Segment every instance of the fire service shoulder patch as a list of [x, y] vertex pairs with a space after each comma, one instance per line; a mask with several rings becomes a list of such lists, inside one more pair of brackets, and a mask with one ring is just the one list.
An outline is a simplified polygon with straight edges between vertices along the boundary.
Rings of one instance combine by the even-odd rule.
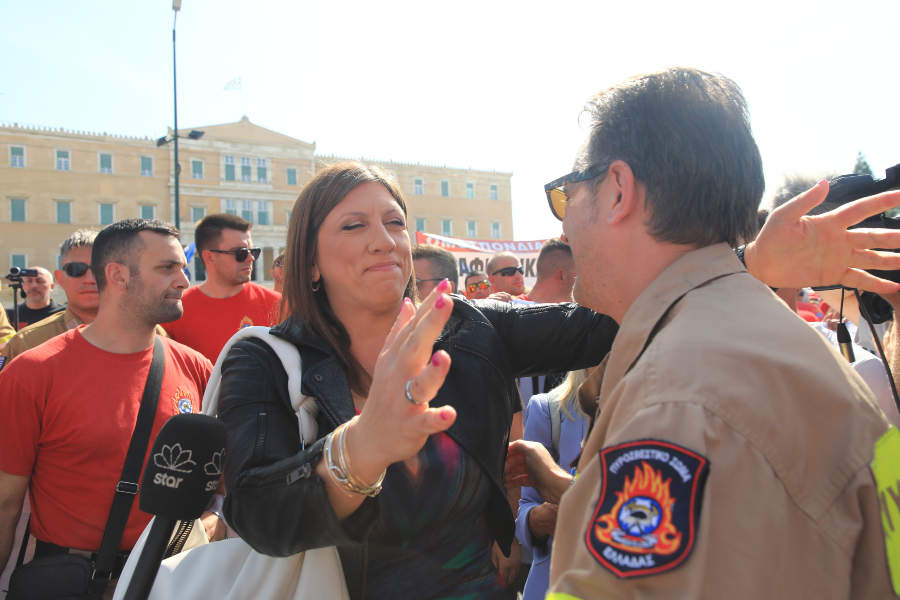
[[694, 544], [699, 520], [703, 489], [709, 469], [709, 460], [692, 451], [671, 443], [657, 440], [638, 440], [600, 450], [600, 462], [602, 484], [599, 500], [586, 533], [587, 548], [597, 561], [620, 578], [627, 578], [659, 574], [676, 568], [686, 560]]

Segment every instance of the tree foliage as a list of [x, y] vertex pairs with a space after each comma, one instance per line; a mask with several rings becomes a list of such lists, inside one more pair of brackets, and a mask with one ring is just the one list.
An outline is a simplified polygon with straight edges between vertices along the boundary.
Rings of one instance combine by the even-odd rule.
[[856, 163], [853, 169], [853, 173], [859, 175], [871, 175], [874, 179], [874, 174], [871, 168], [866, 160], [865, 155], [860, 151], [857, 156]]

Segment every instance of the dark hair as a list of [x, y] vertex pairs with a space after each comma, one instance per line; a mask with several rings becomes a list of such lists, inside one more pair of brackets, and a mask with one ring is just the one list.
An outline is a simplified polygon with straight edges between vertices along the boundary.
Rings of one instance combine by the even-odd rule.
[[194, 236], [194, 241], [197, 254], [202, 257], [203, 251], [213, 249], [220, 239], [224, 229], [232, 229], [242, 232], [246, 232], [251, 229], [252, 223], [236, 215], [225, 213], [218, 213], [209, 215], [199, 220], [196, 225]]
[[139, 255], [144, 245], [138, 234], [143, 231], [148, 231], [180, 239], [180, 232], [169, 224], [158, 220], [140, 219], [126, 219], [111, 224], [103, 228], [94, 238], [91, 254], [91, 270], [96, 280], [98, 291], [102, 292], [107, 284], [105, 273], [106, 265], [113, 262], [127, 266], [132, 276], [137, 276], [139, 272]]
[[426, 244], [419, 244], [412, 248], [412, 260], [426, 259], [430, 261], [432, 265], [436, 267], [438, 272], [437, 277], [448, 279], [456, 287], [458, 287], [459, 271], [457, 260], [450, 252], [437, 246]]
[[[371, 378], [350, 351], [351, 340], [346, 329], [333, 312], [323, 285], [314, 292], [312, 288], [312, 268], [315, 260], [319, 229], [328, 214], [356, 187], [366, 182], [375, 182], [384, 186], [398, 203], [404, 215], [408, 214], [407, 205], [398, 182], [388, 173], [379, 167], [355, 162], [344, 162], [330, 166], [316, 174], [300, 194], [291, 211], [283, 269], [284, 279], [281, 311], [283, 316], [290, 316], [312, 334], [321, 338], [331, 346], [347, 376], [351, 390], [365, 396], [371, 384]], [[403, 296], [416, 299], [415, 275], [413, 271]]]
[[571, 264], [575, 264], [571, 248], [557, 237], [549, 239], [542, 244], [536, 263], [537, 279], [540, 280], [555, 273], [558, 269]]
[[466, 286], [468, 281], [469, 277], [478, 276], [483, 277], [487, 279], [488, 277], [487, 273], [483, 271], [479, 270], [472, 270], [466, 274], [464, 281]]
[[[738, 85], [724, 76], [687, 68], [671, 68], [633, 77], [592, 97], [583, 109], [592, 117], [591, 131], [576, 160], [576, 169], [581, 170], [596, 166], [607, 167], [617, 159], [626, 162], [644, 188], [649, 217], [647, 225], [650, 234], [659, 241], [703, 247], [721, 242], [736, 246], [741, 239], [752, 239], [756, 229], [757, 211], [765, 186], [761, 157], [750, 127], [748, 106]], [[588, 183], [591, 190], [605, 177], [605, 173]]]

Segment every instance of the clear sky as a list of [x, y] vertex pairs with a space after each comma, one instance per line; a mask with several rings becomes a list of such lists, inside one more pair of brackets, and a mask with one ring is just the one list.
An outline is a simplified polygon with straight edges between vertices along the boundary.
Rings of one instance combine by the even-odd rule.
[[[831, 169], [843, 174], [851, 171], [858, 151], [864, 152], [877, 176], [900, 160], [900, 79], [898, 75], [900, 4], [898, 0], [709, 2], [497, 1], [424, 2], [420, 1], [184, 0], [177, 24], [179, 128], [234, 122], [242, 116], [241, 93], [222, 89], [229, 80], [242, 77], [244, 113], [255, 123], [317, 145], [318, 153], [512, 171], [515, 238], [530, 239], [559, 235], [560, 226], [548, 211], [542, 185], [568, 172], [585, 132], [578, 120], [587, 97], [638, 72], [679, 65], [721, 72], [739, 82], [751, 106], [754, 132], [764, 160], [768, 192], [774, 189], [785, 171]], [[170, 0], [60, 1], [1, 1], [0, 10], [0, 121], [140, 136], [160, 137], [172, 123], [172, 13]]]

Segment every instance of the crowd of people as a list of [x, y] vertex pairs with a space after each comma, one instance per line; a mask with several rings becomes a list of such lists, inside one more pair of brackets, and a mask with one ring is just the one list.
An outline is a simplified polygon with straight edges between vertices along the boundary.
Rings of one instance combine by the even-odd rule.
[[[96, 559], [151, 365], [155, 341], [162, 340], [166, 367], [150, 441], [171, 415], [199, 412], [213, 365], [222, 370], [217, 415], [228, 431], [222, 483], [200, 520], [209, 542], [234, 533], [262, 554], [278, 557], [335, 545], [350, 598], [552, 598], [885, 598], [900, 595], [900, 537], [892, 534], [900, 513], [900, 416], [885, 366], [900, 369], [900, 338], [891, 323], [869, 328], [850, 289], [867, 289], [900, 308], [900, 286], [865, 271], [900, 269], [900, 255], [870, 249], [900, 247], [900, 232], [848, 230], [865, 217], [900, 204], [900, 192], [884, 193], [817, 215], [813, 209], [828, 193], [828, 182], [787, 180], [761, 219], [763, 167], [740, 89], [729, 78], [692, 69], [669, 69], [632, 78], [591, 98], [586, 107], [593, 123], [569, 173], [544, 187], [552, 214], [564, 231], [539, 249], [536, 283], [528, 290], [517, 255], [501, 251], [460, 281], [458, 261], [443, 247], [410, 244], [407, 203], [396, 180], [381, 168], [350, 162], [324, 168], [303, 188], [291, 212], [286, 244], [271, 266], [274, 291], [249, 280], [260, 249], [253, 246], [250, 223], [232, 214], [211, 214], [195, 224], [195, 249], [205, 264], [208, 279], [191, 287], [178, 231], [157, 220], [129, 219], [94, 231], [80, 230], [62, 242], [56, 279], [68, 298], [65, 307], [48, 301], [53, 282], [45, 269], [24, 283], [19, 331], [0, 322], [0, 564], [9, 567], [27, 494], [35, 559], [69, 553]], [[260, 325], [298, 349], [302, 370], [301, 391], [318, 405], [316, 441], [301, 440], [287, 373], [277, 352], [256, 337], [228, 343], [241, 328]], [[133, 505], [104, 597], [111, 599], [124, 564], [150, 517]], [[838, 353], [836, 327], [852, 326], [853, 362]]]

